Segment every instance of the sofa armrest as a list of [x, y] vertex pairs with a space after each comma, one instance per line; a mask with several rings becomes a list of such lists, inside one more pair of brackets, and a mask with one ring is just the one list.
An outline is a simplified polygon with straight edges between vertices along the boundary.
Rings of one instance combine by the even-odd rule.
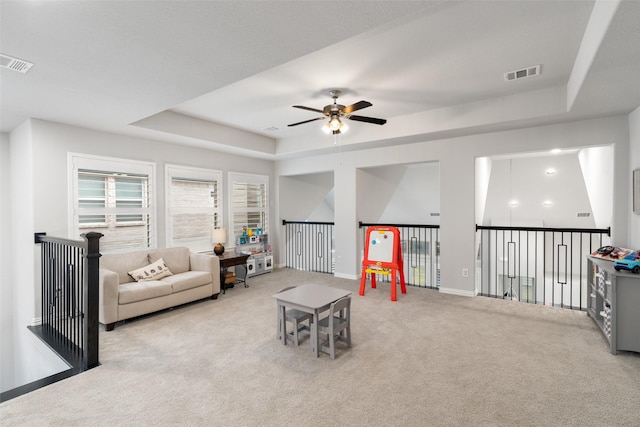
[[119, 277], [118, 273], [104, 268], [99, 268], [99, 294], [100, 298], [99, 309], [99, 322], [105, 325], [112, 324], [118, 321], [118, 299]]
[[220, 281], [220, 266], [219, 259], [216, 255], [212, 255], [192, 252], [190, 254], [190, 267], [192, 271], [207, 271], [211, 273], [212, 277], [213, 291], [212, 295], [216, 295], [220, 293], [221, 286]]

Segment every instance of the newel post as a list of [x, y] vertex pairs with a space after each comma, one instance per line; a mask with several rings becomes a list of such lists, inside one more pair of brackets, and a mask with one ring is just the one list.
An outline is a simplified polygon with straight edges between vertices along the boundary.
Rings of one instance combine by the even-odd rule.
[[82, 235], [86, 243], [86, 256], [87, 260], [85, 300], [85, 314], [84, 331], [86, 347], [83, 358], [83, 369], [86, 370], [99, 366], [99, 265], [100, 252], [99, 239], [104, 235], [97, 232], [90, 232]]

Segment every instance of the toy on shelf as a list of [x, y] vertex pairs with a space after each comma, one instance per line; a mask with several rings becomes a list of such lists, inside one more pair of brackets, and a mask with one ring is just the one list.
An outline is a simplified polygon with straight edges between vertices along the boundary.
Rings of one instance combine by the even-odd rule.
[[633, 252], [622, 259], [614, 261], [614, 267], [616, 271], [625, 270], [630, 271], [636, 274], [640, 274], [640, 250]]
[[604, 246], [598, 249], [590, 255], [594, 257], [611, 261], [620, 260], [626, 257], [634, 252], [633, 250], [609, 245], [610, 246]]

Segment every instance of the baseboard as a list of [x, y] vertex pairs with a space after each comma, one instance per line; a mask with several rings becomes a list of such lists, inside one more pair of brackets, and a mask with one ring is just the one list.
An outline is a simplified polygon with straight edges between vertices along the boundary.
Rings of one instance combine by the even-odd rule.
[[334, 273], [334, 277], [352, 280], [359, 280], [360, 278], [360, 276], [359, 275], [355, 275], [338, 273]]
[[448, 288], [440, 286], [439, 288], [439, 292], [441, 293], [455, 295], [469, 297], [473, 297], [477, 296], [475, 291], [471, 291], [463, 290], [452, 288]]

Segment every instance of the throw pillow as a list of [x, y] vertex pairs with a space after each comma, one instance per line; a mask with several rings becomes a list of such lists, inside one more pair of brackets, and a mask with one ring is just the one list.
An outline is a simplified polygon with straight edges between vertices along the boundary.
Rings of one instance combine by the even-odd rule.
[[129, 275], [136, 281], [140, 281], [157, 280], [162, 278], [173, 274], [166, 265], [162, 257], [155, 262], [144, 267], [128, 272]]

